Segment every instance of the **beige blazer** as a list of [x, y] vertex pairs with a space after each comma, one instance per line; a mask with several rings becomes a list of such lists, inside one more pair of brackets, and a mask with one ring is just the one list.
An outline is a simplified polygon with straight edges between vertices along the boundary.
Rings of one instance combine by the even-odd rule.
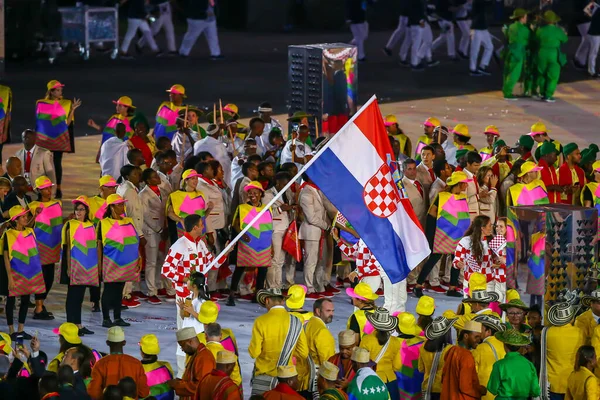
[[417, 188], [408, 178], [404, 177], [402, 180], [403, 185], [414, 211], [422, 226], [424, 227], [428, 208], [428, 202], [424, 192], [424, 197], [422, 197]]
[[468, 183], [467, 190], [466, 192], [469, 210], [470, 216], [471, 222], [480, 214], [478, 186], [476, 184], [476, 177], [467, 170], [465, 168], [463, 171], [472, 181]]
[[304, 218], [299, 230], [299, 239], [304, 240], [320, 240], [322, 231], [327, 229], [329, 226], [327, 222], [327, 213], [321, 196], [318, 190], [311, 186], [307, 185], [300, 191], [299, 198], [299, 202]]
[[139, 192], [131, 182], [124, 180], [117, 189], [117, 193], [124, 198], [127, 202], [125, 206], [126, 214], [128, 217], [132, 218], [134, 226], [139, 236], [142, 236], [144, 231], [143, 229], [144, 225], [144, 211], [141, 198]]
[[159, 233], [165, 228], [165, 222], [166, 202], [168, 198], [168, 194], [159, 187], [161, 194], [159, 198], [147, 185], [139, 192], [139, 198], [140, 198], [144, 215], [142, 228], [145, 238], [149, 241], [155, 241], [156, 243], [150, 244], [158, 246], [160, 239]]
[[207, 232], [214, 232], [215, 230], [224, 228], [225, 224], [225, 217], [223, 196], [219, 187], [215, 184], [211, 185], [200, 178], [196, 189], [204, 194], [207, 203], [212, 201], [213, 207], [206, 219], [207, 229], [206, 227]]
[[425, 191], [426, 196], [424, 197], [429, 198], [429, 192], [434, 179], [432, 179], [430, 173], [429, 175], [428, 168], [422, 163], [418, 165], [416, 169], [417, 173], [417, 180], [419, 180], [423, 186]]
[[46, 176], [54, 183], [56, 183], [56, 177], [53, 160], [53, 154], [48, 150], [35, 145], [33, 151], [30, 172], [27, 176], [25, 172], [26, 151], [23, 147], [16, 152], [15, 156], [19, 158], [22, 162], [22, 168], [21, 173], [28, 181], [33, 188], [36, 179], [41, 176]]

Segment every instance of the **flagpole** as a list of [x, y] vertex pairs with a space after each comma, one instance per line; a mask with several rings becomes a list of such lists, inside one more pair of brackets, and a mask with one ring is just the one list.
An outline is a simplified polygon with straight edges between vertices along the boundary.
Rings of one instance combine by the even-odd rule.
[[[209, 270], [213, 268], [219, 259], [229, 252], [236, 242], [240, 240], [243, 235], [258, 221], [265, 212], [269, 210], [276, 201], [292, 186], [295, 181], [299, 179], [306, 170], [321, 156], [323, 152], [329, 148], [334, 141], [338, 139], [339, 135], [336, 134], [330, 139], [324, 145], [315, 156], [308, 161], [302, 168], [277, 194], [253, 219], [221, 252], [218, 256], [213, 259], [208, 268]], [[348, 125], [353, 123], [356, 118], [360, 115], [362, 110], [369, 106], [372, 102], [376, 100], [376, 95], [373, 95], [361, 108], [358, 112], [351, 117], [348, 121], [340, 130], [341, 131]]]

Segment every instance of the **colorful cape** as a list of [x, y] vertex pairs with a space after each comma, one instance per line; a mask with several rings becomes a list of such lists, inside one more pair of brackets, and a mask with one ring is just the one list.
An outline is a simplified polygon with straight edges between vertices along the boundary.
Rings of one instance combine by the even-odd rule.
[[[178, 190], [170, 194], [169, 199], [173, 209], [174, 213], [184, 220], [189, 215], [195, 214], [201, 216], [204, 225], [203, 234], [206, 232], [206, 207], [207, 203], [202, 192], [197, 191], [191, 192], [187, 192], [182, 190]], [[177, 222], [177, 234], [179, 239], [184, 234], [185, 230], [181, 223]]]
[[[267, 267], [271, 266], [271, 245], [273, 228], [271, 211], [267, 211], [261, 217], [246, 233], [250, 239], [249, 243], [242, 240], [238, 241], [238, 256], [236, 265], [240, 266], [257, 267]], [[254, 207], [248, 204], [240, 204], [238, 207], [234, 216], [234, 220], [238, 215], [240, 222], [240, 229], [245, 229], [260, 211], [264, 209], [264, 204], [259, 207]]]
[[64, 99], [58, 100], [41, 99], [36, 102], [36, 124], [37, 140], [36, 144], [51, 151], [61, 151], [66, 152], [71, 151], [71, 144], [69, 128], [67, 121], [72, 105], [71, 100]]
[[[34, 231], [36, 236], [42, 265], [47, 265], [56, 263], [60, 261], [61, 243], [61, 232], [63, 227], [62, 204], [59, 200], [53, 200], [48, 202], [39, 202], [35, 201], [30, 203], [29, 206], [31, 213], [36, 216], [35, 220]], [[36, 215], [36, 210], [41, 207], [41, 213]]]
[[[71, 285], [99, 286], [97, 243], [96, 229], [92, 222], [81, 222], [77, 220], [69, 220], [65, 225], [62, 232], [62, 241], [63, 245], [69, 244], [70, 262], [68, 273]], [[70, 236], [67, 239], [67, 230]]]
[[36, 242], [34, 231], [30, 228], [25, 228], [22, 232], [15, 229], [7, 229], [1, 239], [0, 248], [3, 254], [6, 245], [9, 252], [10, 267], [15, 286], [14, 290], [9, 290], [9, 296], [19, 296], [31, 294], [41, 294], [45, 292], [45, 286], [42, 273], [41, 262]]
[[439, 201], [437, 211], [437, 219], [433, 250], [434, 253], [443, 254], [453, 254], [460, 240], [470, 225], [470, 219], [467, 198], [463, 193], [457, 195], [446, 192], [439, 192]]
[[172, 140], [175, 132], [177, 131], [177, 126], [176, 122], [178, 117], [178, 111], [185, 109], [185, 106], [175, 106], [172, 102], [163, 102], [159, 107], [155, 118], [156, 120], [156, 124], [154, 130], [154, 137], [157, 142], [160, 137], [165, 136]]
[[545, 272], [545, 242], [546, 236], [544, 232], [535, 232], [531, 237], [531, 254], [528, 260], [528, 266], [534, 277], [537, 279], [543, 276]]
[[507, 270], [514, 270], [516, 267], [516, 247], [518, 231], [515, 225], [516, 216], [513, 211], [509, 207], [508, 212], [509, 218], [507, 218], [506, 247], [506, 264]]
[[107, 208], [106, 200], [99, 196], [89, 197], [88, 200], [90, 211], [90, 218], [97, 226], [102, 218], [103, 219], [106, 212]]
[[479, 150], [479, 153], [482, 159], [482, 162], [484, 162], [492, 157], [493, 149], [494, 148], [488, 147], [484, 147]]
[[102, 144], [107, 140], [112, 137], [116, 136], [116, 130], [117, 124], [122, 123], [126, 126], [126, 133], [125, 140], [129, 139], [133, 135], [133, 130], [131, 126], [131, 121], [132, 117], [130, 116], [123, 117], [119, 114], [113, 114], [109, 119], [105, 126], [104, 130], [102, 132]]
[[11, 117], [12, 107], [12, 92], [10, 88], [6, 86], [0, 85], [0, 145], [8, 141], [10, 133], [9, 129]]
[[544, 183], [541, 180], [537, 179], [527, 184], [518, 183], [509, 188], [509, 195], [512, 201], [508, 203], [517, 206], [528, 206], [549, 204], [548, 194]]
[[108, 218], [101, 220], [100, 226], [102, 237], [103, 250], [102, 271], [102, 278], [104, 282], [127, 282], [136, 281], [139, 276], [138, 270], [139, 252], [139, 239], [131, 218], [125, 217], [120, 220]]
[[397, 379], [401, 399], [410, 400], [420, 400], [422, 393], [422, 385], [424, 377], [424, 374], [418, 370], [419, 351], [424, 342], [422, 338], [406, 339], [402, 341], [400, 352], [400, 357], [402, 364], [400, 372], [395, 372]]
[[433, 139], [426, 135], [421, 135], [418, 139], [415, 149], [415, 158], [416, 162], [421, 160], [421, 155], [420, 155], [422, 148], [432, 143]]
[[158, 400], [173, 400], [175, 395], [174, 391], [170, 387], [167, 382], [173, 379], [174, 377], [171, 371], [164, 365], [149, 371], [146, 371], [147, 383], [150, 389], [150, 395], [155, 397]]

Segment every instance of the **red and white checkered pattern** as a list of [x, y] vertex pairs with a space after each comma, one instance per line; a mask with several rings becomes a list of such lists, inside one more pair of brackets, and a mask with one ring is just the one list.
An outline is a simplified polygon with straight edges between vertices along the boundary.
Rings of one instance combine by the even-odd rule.
[[383, 164], [372, 178], [364, 185], [363, 195], [365, 203], [368, 209], [377, 217], [386, 218], [393, 214], [398, 209], [397, 205], [399, 201], [399, 197], [398, 190], [393, 180], [389, 166], [387, 164]]
[[360, 279], [366, 276], [379, 276], [380, 272], [379, 271], [381, 267], [377, 260], [361, 238], [359, 241], [350, 247], [340, 240], [338, 243], [340, 250], [347, 256], [356, 259], [357, 272]]
[[[208, 271], [208, 267], [215, 257], [207, 248], [204, 242], [200, 240], [196, 243], [190, 240], [184, 235], [173, 244], [169, 250], [162, 268], [162, 275], [171, 280], [176, 291], [177, 297], [187, 297], [191, 294], [187, 287], [187, 281], [192, 271], [197, 271], [206, 275]], [[212, 269], [217, 269], [228, 258], [224, 255]]]
[[459, 268], [458, 263], [462, 261], [465, 265], [463, 273], [465, 281], [469, 281], [471, 274], [476, 273], [485, 274], [487, 282], [489, 282], [495, 279], [495, 271], [492, 265], [493, 255], [488, 245], [487, 241], [483, 241], [483, 258], [481, 262], [477, 261], [471, 254], [471, 241], [470, 237], [463, 237], [460, 241], [456, 248], [455, 255], [453, 262], [453, 268]]
[[[500, 235], [496, 235], [493, 239], [490, 240], [489, 245], [495, 260], [501, 257], [506, 258], [506, 247], [507, 243], [505, 237]], [[506, 282], [506, 264], [502, 263], [500, 268], [494, 269], [494, 280], [502, 283]]]

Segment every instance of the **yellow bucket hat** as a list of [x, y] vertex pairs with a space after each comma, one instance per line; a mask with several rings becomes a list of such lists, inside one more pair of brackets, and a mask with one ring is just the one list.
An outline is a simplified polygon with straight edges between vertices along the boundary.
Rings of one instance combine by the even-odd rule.
[[78, 327], [72, 323], [66, 322], [61, 324], [59, 328], [53, 330], [53, 333], [63, 336], [65, 341], [71, 344], [81, 344], [82, 342], [79, 336], [78, 331]]
[[390, 114], [390, 115], [385, 116], [384, 121], [385, 126], [391, 126], [398, 123], [396, 116]]
[[484, 134], [491, 134], [497, 136], [501, 136], [497, 127], [493, 125], [490, 125], [486, 127], [484, 131]]
[[35, 181], [35, 188], [38, 189], [43, 189], [54, 186], [54, 185], [50, 179], [46, 176], [39, 176]]
[[435, 302], [433, 298], [429, 296], [422, 296], [418, 301], [416, 308], [416, 313], [420, 315], [426, 316], [430, 316], [434, 313], [435, 307]]
[[9, 213], [10, 220], [13, 221], [20, 217], [21, 216], [26, 214], [30, 211], [19, 205], [17, 205], [10, 208]]
[[143, 336], [142, 336], [139, 343], [141, 350], [144, 354], [151, 355], [158, 355], [160, 352], [160, 347], [158, 339], [154, 334], [148, 334]]
[[286, 301], [286, 306], [290, 309], [297, 310], [302, 308], [305, 302], [305, 298], [307, 291], [307, 287], [303, 285], [296, 284], [291, 286], [288, 290], [288, 298]]
[[107, 206], [112, 205], [118, 204], [125, 203], [128, 201], [124, 199], [121, 196], [117, 194], [112, 194], [107, 197], [106, 202]]
[[536, 163], [529, 161], [527, 161], [521, 165], [520, 171], [517, 177], [521, 177], [530, 172], [540, 171], [543, 167], [539, 167]]
[[348, 296], [361, 300], [376, 300], [379, 296], [372, 291], [371, 287], [367, 284], [362, 282], [357, 284], [355, 288], [346, 288], [346, 292]]
[[7, 333], [1, 332], [0, 333], [0, 351], [2, 351], [8, 355], [8, 354], [12, 353], [13, 349], [12, 348], [12, 342], [11, 337]]
[[424, 121], [423, 125], [429, 127], [436, 127], [441, 125], [440, 121], [436, 118], [434, 117], [429, 117]]
[[51, 90], [56, 89], [60, 87], [62, 87], [66, 86], [57, 80], [52, 80], [47, 83], [47, 90]]
[[219, 314], [220, 308], [218, 304], [212, 301], [205, 301], [201, 306], [197, 317], [198, 321], [205, 325], [216, 322]]
[[115, 104], [116, 104], [128, 107], [134, 109], [137, 107], [133, 106], [133, 103], [131, 98], [127, 96], [122, 96], [117, 100], [112, 102]]
[[467, 138], [471, 138], [471, 136], [469, 132], [468, 126], [464, 124], [457, 124], [452, 131], [453, 134], [458, 134], [456, 135], [462, 136]]
[[467, 183], [472, 181], [472, 179], [468, 178], [466, 174], [464, 172], [460, 171], [456, 171], [452, 173], [452, 175], [447, 180], [446, 182], [448, 186], [453, 186], [458, 184], [459, 183]]
[[100, 187], [104, 186], [109, 187], [116, 187], [119, 185], [118, 184], [114, 178], [112, 176], [108, 175], [103, 175], [99, 180], [99, 185]]
[[419, 336], [422, 330], [417, 324], [415, 316], [408, 312], [404, 312], [397, 315], [398, 321], [398, 327], [401, 333], [406, 335]]
[[534, 123], [531, 127], [530, 133], [527, 135], [531, 136], [534, 136], [547, 133], [548, 131], [544, 123], [540, 122]]
[[185, 89], [183, 85], [179, 84], [172, 85], [170, 89], [166, 90], [166, 92], [175, 94], [179, 94], [183, 96], [183, 97], [187, 97], [185, 93]]

